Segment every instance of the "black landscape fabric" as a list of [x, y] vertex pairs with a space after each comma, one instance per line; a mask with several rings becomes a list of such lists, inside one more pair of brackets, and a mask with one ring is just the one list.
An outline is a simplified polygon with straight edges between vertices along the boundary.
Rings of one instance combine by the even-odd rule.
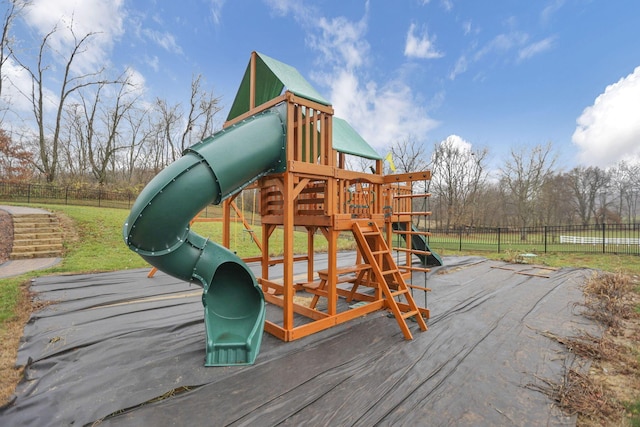
[[[204, 368], [205, 342], [201, 288], [159, 273], [147, 279], [148, 269], [84, 275], [41, 277], [31, 284], [39, 299], [50, 303], [30, 317], [18, 355], [18, 364], [27, 364], [23, 378], [11, 403], [0, 409], [0, 425], [13, 426], [114, 425], [121, 426], [208, 425], [340, 425], [430, 425], [574, 425], [575, 418], [563, 415], [548, 397], [531, 386], [546, 380], [561, 382], [566, 369], [577, 361], [548, 335], [573, 336], [585, 331], [598, 334], [598, 328], [582, 316], [574, 303], [583, 301], [581, 287], [592, 271], [584, 269], [546, 269], [524, 264], [508, 264], [476, 257], [446, 257], [444, 267], [435, 268], [428, 276], [429, 331], [420, 332], [416, 323], [410, 323], [415, 340], [405, 341], [395, 320], [381, 311], [293, 342], [285, 343], [265, 333], [257, 363], [250, 366]], [[277, 321], [280, 311], [269, 305], [266, 318]], [[340, 262], [353, 265], [353, 254], [340, 254]], [[420, 291], [414, 297], [421, 306], [426, 302]]]

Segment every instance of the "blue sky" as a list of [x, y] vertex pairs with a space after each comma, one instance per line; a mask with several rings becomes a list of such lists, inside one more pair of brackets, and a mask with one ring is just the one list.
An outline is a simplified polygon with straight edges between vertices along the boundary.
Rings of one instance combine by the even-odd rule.
[[[333, 105], [337, 115], [347, 120], [383, 155], [394, 142], [412, 138], [430, 147], [450, 136], [467, 148], [488, 148], [493, 163], [500, 164], [512, 150], [551, 142], [559, 156], [558, 165], [566, 170], [579, 164], [606, 167], [622, 160], [640, 161], [640, 3], [636, 0], [544, 0], [534, 1], [494, 0], [316, 1], [262, 0], [193, 0], [171, 1], [149, 0], [35, 0], [16, 27], [23, 47], [36, 48], [39, 38], [57, 24], [73, 21], [77, 32], [100, 31], [100, 35], [83, 57], [86, 67], [105, 64], [113, 70], [131, 69], [149, 100], [159, 95], [173, 101], [187, 100], [192, 74], [202, 74], [226, 109], [230, 106], [253, 49], [297, 68]], [[60, 30], [57, 41], [62, 49], [69, 41]]]

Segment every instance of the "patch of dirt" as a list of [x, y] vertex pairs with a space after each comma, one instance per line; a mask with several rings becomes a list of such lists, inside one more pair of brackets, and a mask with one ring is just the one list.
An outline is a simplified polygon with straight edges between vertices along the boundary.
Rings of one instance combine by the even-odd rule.
[[586, 301], [575, 305], [584, 308], [584, 315], [602, 324], [606, 329], [600, 338], [587, 334], [569, 338], [547, 335], [550, 339], [554, 339], [576, 355], [581, 363], [591, 363], [588, 374], [583, 373], [582, 369], [567, 367], [563, 382], [559, 384], [546, 381], [538, 390], [548, 395], [562, 410], [571, 415], [577, 415], [577, 426], [605, 426], [636, 425], [640, 420], [637, 413], [631, 412], [629, 405], [640, 400], [640, 314], [637, 309], [640, 305], [640, 296], [637, 292], [640, 285], [640, 278], [618, 273], [597, 273], [587, 283], [584, 289]]
[[33, 298], [28, 289], [28, 283], [25, 283], [20, 286], [20, 292], [16, 306], [16, 312], [14, 317], [4, 322], [0, 331], [0, 406], [7, 404], [13, 395], [13, 393], [23, 374], [24, 367], [17, 367], [16, 362], [17, 352], [24, 328], [32, 312], [38, 309], [33, 302]]
[[0, 265], [8, 260], [10, 255], [13, 243], [13, 222], [10, 214], [4, 210], [0, 210]]

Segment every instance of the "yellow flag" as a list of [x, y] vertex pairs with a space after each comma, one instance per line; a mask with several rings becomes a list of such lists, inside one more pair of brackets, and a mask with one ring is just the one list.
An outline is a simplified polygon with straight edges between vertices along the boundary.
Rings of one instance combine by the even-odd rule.
[[394, 172], [397, 170], [393, 161], [392, 154], [390, 151], [385, 158], [385, 159], [389, 164], [390, 169]]

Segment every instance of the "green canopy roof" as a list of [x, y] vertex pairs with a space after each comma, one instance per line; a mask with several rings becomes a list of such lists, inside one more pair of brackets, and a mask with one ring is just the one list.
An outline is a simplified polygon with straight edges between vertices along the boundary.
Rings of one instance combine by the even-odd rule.
[[[321, 96], [311, 85], [295, 68], [260, 53], [256, 53], [255, 100], [255, 105], [260, 105], [273, 99], [282, 94], [284, 88], [298, 96], [327, 106], [332, 104]], [[344, 153], [375, 160], [383, 159], [378, 154], [347, 122], [334, 116], [333, 121], [333, 148], [338, 151]], [[250, 110], [250, 94], [251, 62], [247, 67], [226, 121], [236, 118]]]
[[[256, 70], [255, 105], [260, 105], [280, 95], [285, 87], [291, 92], [299, 96], [319, 103], [325, 105], [330, 105], [330, 102], [323, 98], [304, 78], [295, 68], [262, 54], [256, 53]], [[227, 120], [230, 120], [249, 111], [251, 64], [249, 64], [246, 70], [239, 88], [229, 113]]]
[[349, 124], [349, 123], [342, 119], [334, 116], [333, 119], [333, 141], [332, 139], [333, 148], [339, 152], [358, 156], [374, 160], [381, 160], [382, 158]]

